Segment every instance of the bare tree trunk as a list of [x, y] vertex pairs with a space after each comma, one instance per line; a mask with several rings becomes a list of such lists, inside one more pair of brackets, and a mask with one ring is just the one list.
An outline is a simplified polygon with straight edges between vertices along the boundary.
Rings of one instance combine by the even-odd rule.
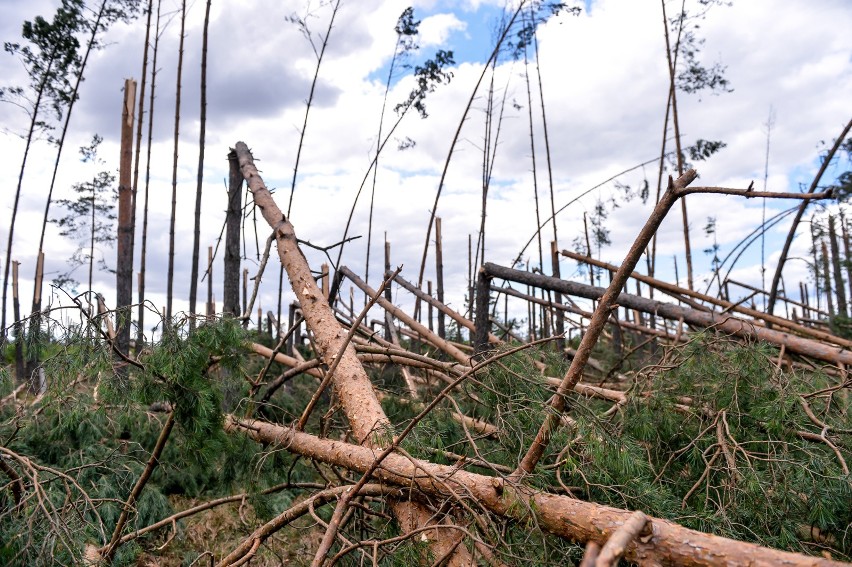
[[[683, 156], [681, 144], [677, 106], [675, 79], [675, 64], [673, 60], [669, 41], [668, 24], [665, 7], [665, 0], [661, 0], [663, 9], [663, 13], [665, 33], [666, 50], [670, 79], [670, 91], [672, 115], [677, 156], [678, 176], [683, 175]], [[686, 198], [681, 198], [681, 208], [683, 224], [685, 255], [687, 271], [687, 281], [688, 289], [692, 291], [694, 289], [693, 282], [693, 272]]]
[[[441, 218], [437, 217], [435, 222], [436, 250], [436, 288], [437, 298], [440, 303], [444, 304], [443, 263], [442, 228]], [[439, 311], [437, 324], [438, 332], [438, 336], [442, 339], [446, 339], [445, 320], [443, 312]]]
[[826, 295], [829, 317], [833, 318], [836, 314], [834, 307], [832, 286], [831, 281], [831, 274], [829, 264], [829, 257], [827, 247], [825, 241], [821, 241], [821, 245], [822, 257], [821, 257], [823, 277], [824, 287]]
[[[136, 348], [141, 349], [144, 342], [145, 289], [147, 248], [147, 238], [150, 178], [155, 100], [157, 69], [157, 58], [160, 33], [160, 18], [161, 0], [157, 0], [157, 15], [155, 29], [155, 36], [152, 57], [151, 86], [149, 108], [147, 142], [146, 174], [143, 213], [143, 221], [140, 254], [139, 282], [138, 291], [138, 331]], [[147, 46], [146, 42], [144, 59], [147, 59]]]
[[20, 319], [20, 306], [18, 289], [18, 269], [21, 262], [13, 261], [12, 266], [13, 311], [14, 321], [15, 347], [15, 371], [17, 383], [22, 383], [26, 381], [26, 373], [25, 369], [23, 344], [25, 339], [24, 334], [24, 329]]
[[[126, 79], [121, 128], [121, 153], [119, 177], [119, 188], [116, 278], [116, 320], [117, 348], [123, 355], [128, 355], [131, 320], [133, 261], [132, 232], [132, 180], [131, 173], [133, 157], [133, 132], [136, 83], [133, 79]], [[94, 200], [92, 206], [94, 211]]]
[[[91, 27], [91, 34], [86, 45], [86, 51], [81, 64], [76, 74], [74, 87], [70, 97], [62, 128], [57, 144], [57, 150], [50, 184], [46, 201], [38, 250], [39, 255], [43, 252], [47, 226], [49, 222], [49, 213], [61, 158], [63, 151], [73, 109], [78, 98], [79, 87], [83, 81], [83, 77], [90, 53], [95, 47], [96, 37], [101, 28], [100, 24], [106, 12], [108, 0], [103, 0], [95, 18], [95, 22]], [[34, 302], [31, 309], [31, 313], [35, 313], [41, 310], [41, 305]], [[93, 204], [93, 217], [94, 215], [94, 202]], [[94, 231], [94, 221], [92, 230]]]
[[182, 69], [185, 33], [186, 9], [186, 0], [182, 0], [181, 7], [181, 24], [179, 44], [179, 52], [176, 83], [176, 95], [173, 162], [172, 177], [172, 192], [169, 239], [168, 270], [167, 274], [166, 323], [170, 325], [173, 311], [174, 262], [177, 185], [178, 148], [180, 124], [181, 88]]
[[841, 268], [841, 262], [837, 234], [835, 224], [835, 219], [833, 215], [828, 215], [828, 230], [830, 247], [836, 295], [837, 299], [838, 315], [847, 316], [848, 312], [845, 291], [845, 286], [843, 279]]
[[[385, 231], [384, 236], [385, 239], [384, 244], [384, 260], [385, 274], [391, 270], [391, 262], [390, 258], [391, 252], [391, 244], [387, 239], [387, 234]], [[392, 340], [392, 334], [391, 323], [386, 318], [385, 329], [385, 340], [390, 341]], [[384, 291], [385, 295], [385, 299], [389, 302], [392, 301], [392, 294], [391, 287], [387, 286]]]
[[11, 264], [12, 249], [17, 215], [24, 174], [29, 154], [36, 130], [39, 124], [38, 116], [42, 101], [54, 60], [52, 58], [45, 71], [43, 79], [39, 86], [34, 104], [23, 155], [19, 172], [17, 185], [9, 228], [5, 262], [2, 296], [2, 307], [0, 317], [0, 344], [5, 343], [6, 323], [6, 310], [8, 282]]
[[[554, 315], [556, 320], [555, 324], [557, 336], [561, 337], [556, 339], [556, 348], [558, 352], [563, 353], [566, 345], [564, 336], [565, 328], [564, 312], [557, 308]], [[554, 278], [561, 278], [558, 248], [557, 241], [553, 240], [551, 246], [552, 274]], [[562, 295], [557, 292], [554, 296], [554, 304], [562, 306]]]
[[196, 297], [197, 293], [200, 240], [201, 206], [205, 144], [207, 95], [206, 90], [207, 72], [208, 33], [210, 14], [211, 0], [207, 0], [204, 23], [202, 41], [201, 76], [200, 93], [200, 120], [199, 153], [195, 209], [194, 218], [195, 218], [194, 231], [192, 265], [189, 298], [190, 326], [191, 330], [195, 325]]
[[842, 207], [840, 210], [840, 223], [844, 248], [844, 256], [847, 278], [849, 286], [850, 300], [852, 300], [852, 256], [850, 256], [850, 242], [846, 219]]
[[232, 149], [228, 156], [229, 168], [228, 205], [226, 216], [226, 232], [224, 258], [223, 312], [231, 316], [237, 316], [241, 313], [240, 304], [240, 231], [242, 206], [241, 202], [242, 194], [242, 176], [240, 172], [236, 152]]

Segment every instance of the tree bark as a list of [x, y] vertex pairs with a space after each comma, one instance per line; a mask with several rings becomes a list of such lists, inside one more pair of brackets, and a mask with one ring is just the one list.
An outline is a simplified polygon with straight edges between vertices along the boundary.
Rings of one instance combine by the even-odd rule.
[[181, 2], [181, 23], [176, 84], [176, 98], [174, 132], [174, 143], [172, 173], [172, 192], [169, 237], [168, 270], [167, 275], [166, 324], [170, 325], [173, 311], [174, 264], [177, 187], [178, 149], [180, 126], [181, 89], [182, 68], [185, 33], [186, 9], [186, 0]]
[[[718, 306], [724, 311], [728, 311], [740, 313], [814, 338], [843, 346], [852, 350], [852, 341], [826, 332], [799, 324], [787, 319], [769, 314], [724, 300], [719, 299], [694, 291], [690, 291], [648, 276], [633, 272], [631, 277], [680, 300], [685, 296]], [[561, 254], [569, 258], [607, 269], [613, 272], [617, 271], [618, 267], [601, 261], [592, 259], [564, 250]], [[743, 286], [741, 283], [728, 280], [728, 282]], [[754, 292], [757, 288], [750, 288]], [[694, 302], [684, 301], [689, 304]], [[704, 308], [700, 310], [708, 310]]]
[[207, 68], [208, 34], [211, 4], [211, 0], [207, 0], [203, 30], [201, 67], [200, 102], [200, 118], [199, 151], [195, 208], [194, 215], [195, 222], [194, 227], [192, 265], [190, 281], [189, 303], [190, 323], [190, 329], [195, 327], [195, 318], [197, 294], [200, 241], [201, 207], [205, 146], [207, 94], [206, 90], [207, 82]]
[[224, 260], [223, 309], [224, 313], [235, 317], [241, 314], [240, 303], [240, 239], [242, 184], [243, 180], [236, 152], [232, 149], [228, 156], [229, 168], [228, 205], [226, 216], [226, 230]]
[[[247, 146], [242, 142], [237, 142], [234, 154], [241, 172], [264, 218], [276, 232], [278, 253], [300, 305], [307, 324], [313, 332], [318, 355], [330, 368], [335, 361], [337, 365], [332, 381], [336, 395], [350, 424], [354, 438], [372, 454], [372, 449], [385, 445], [393, 433], [391, 424], [380, 405], [366, 372], [358, 359], [353, 345], [345, 342], [347, 334], [337, 322], [334, 313], [318, 287], [305, 258], [298, 246], [293, 226], [283, 215], [259, 175]], [[391, 506], [403, 530], [426, 525], [431, 515], [427, 508], [415, 503], [392, 500]], [[455, 530], [443, 531], [436, 542], [435, 554], [441, 556], [457, 544], [459, 536]], [[462, 544], [453, 554], [449, 564], [461, 566], [471, 564], [465, 548]]]
[[[133, 252], [132, 237], [133, 232], [132, 213], [132, 192], [133, 134], [136, 81], [132, 79], [126, 79], [121, 128], [121, 151], [119, 181], [119, 187], [116, 280], [116, 324], [117, 348], [124, 355], [129, 355], [130, 326], [132, 317], [130, 307], [132, 303]], [[94, 200], [92, 205], [93, 211], [95, 207]]]
[[[784, 346], [788, 351], [833, 363], [842, 362], [847, 365], [852, 364], [852, 350], [797, 336], [787, 332], [755, 326], [753, 322], [720, 313], [705, 312], [656, 301], [630, 294], [620, 293], [616, 300], [617, 304], [676, 321], [683, 319], [684, 323], [699, 327], [713, 327], [721, 332], [730, 333], [745, 338], [753, 338], [766, 341], [778, 346]], [[483, 267], [490, 276], [544, 288], [594, 300], [601, 299], [606, 289], [564, 280], [558, 280], [539, 274], [533, 274], [500, 266], [487, 262]]]
[[845, 291], [845, 285], [843, 279], [841, 268], [841, 263], [837, 233], [835, 223], [835, 219], [833, 215], [828, 215], [828, 231], [834, 280], [837, 300], [838, 313], [844, 316], [848, 315], [847, 305]]
[[[496, 515], [539, 526], [545, 531], [576, 542], [595, 541], [602, 544], [631, 518], [632, 512], [514, 485], [504, 479], [472, 473], [454, 466], [440, 465], [396, 454], [389, 454], [374, 474], [377, 479], [405, 487], [415, 486], [426, 494], [448, 498], [464, 494]], [[650, 537], [635, 540], [626, 545], [625, 557], [630, 561], [646, 565], [677, 565], [703, 567], [710, 565], [724, 565], [728, 567], [766, 567], [782, 565], [790, 567], [843, 567], [844, 563], [772, 549], [692, 530], [666, 520], [648, 517], [648, 530]], [[224, 424], [227, 431], [244, 433], [259, 442], [279, 445], [294, 453], [362, 473], [372, 465], [377, 455], [370, 448], [317, 437], [270, 423], [258, 421], [243, 421], [228, 415]]]

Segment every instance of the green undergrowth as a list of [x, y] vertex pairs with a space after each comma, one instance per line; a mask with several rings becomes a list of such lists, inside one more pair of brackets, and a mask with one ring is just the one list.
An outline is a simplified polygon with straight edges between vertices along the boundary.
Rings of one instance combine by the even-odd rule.
[[[572, 395], [567, 414], [574, 422], [559, 428], [536, 472], [527, 482], [536, 488], [625, 509], [639, 509], [653, 516], [670, 519], [693, 529], [787, 550], [849, 559], [852, 551], [852, 477], [843, 472], [835, 447], [846, 463], [852, 462], [852, 414], [849, 387], [841, 388], [842, 378], [815, 370], [777, 368], [777, 350], [765, 344], [743, 344], [711, 334], [697, 335], [687, 345], [668, 353], [656, 364], [637, 373], [626, 404], [619, 412], [605, 416], [612, 403]], [[486, 460], [513, 470], [545, 418], [545, 405], [551, 394], [533, 360], [544, 361], [549, 375], [563, 376], [568, 364], [543, 351], [529, 351], [495, 361], [469, 381], [457, 404], [465, 412], [499, 427], [497, 438], [485, 438], [465, 429], [451, 417], [457, 406], [443, 403], [441, 411], [425, 418], [405, 447], [416, 456], [448, 464], [457, 462], [451, 455], [438, 456], [426, 447]], [[826, 426], [830, 444], [804, 436], [822, 433], [805, 411], [805, 405]], [[508, 553], [543, 547], [500, 546]], [[495, 473], [482, 465], [477, 472]], [[505, 532], [500, 535], [506, 542], [513, 541]], [[529, 526], [515, 526], [523, 534]]]
[[[22, 409], [11, 404], [0, 405], [0, 445], [8, 451], [3, 459], [24, 475], [25, 501], [16, 507], [10, 484], [0, 485], [0, 565], [79, 564], [85, 545], [108, 542], [124, 501], [143, 470], [166, 419], [163, 403], [174, 409], [176, 425], [152, 477], [135, 507], [125, 533], [148, 525], [192, 504], [247, 491], [246, 500], [179, 523], [164, 552], [156, 551], [170, 536], [167, 529], [122, 546], [113, 564], [129, 565], [148, 560], [167, 565], [189, 565], [206, 549], [221, 557], [260, 523], [274, 517], [304, 495], [304, 490], [288, 490], [261, 496], [260, 491], [283, 482], [354, 483], [361, 476], [295, 457], [281, 447], [267, 447], [221, 430], [224, 413], [254, 414], [287, 426], [297, 418], [316, 388], [317, 379], [303, 374], [285, 383], [267, 403], [247, 403], [250, 385], [266, 362], [248, 354], [247, 342], [260, 339], [228, 320], [191, 330], [175, 328], [139, 357], [142, 367], [119, 365], [106, 345], [77, 331], [44, 346], [48, 392]], [[849, 559], [852, 554], [852, 479], [841, 471], [841, 458], [850, 463], [850, 392], [838, 375], [803, 366], [777, 368], [777, 351], [765, 345], [740, 343], [708, 333], [665, 353], [640, 371], [630, 372], [628, 403], [615, 412], [610, 401], [570, 395], [566, 422], [554, 435], [535, 473], [523, 481], [534, 488], [669, 519], [694, 529], [789, 550]], [[498, 352], [419, 422], [401, 447], [414, 457], [456, 466], [460, 454], [469, 459], [466, 468], [487, 475], [506, 475], [515, 468], [546, 416], [552, 391], [544, 376], [563, 377], [569, 363], [548, 347]], [[496, 559], [510, 565], [561, 565], [579, 562], [583, 548], [538, 530], [535, 510], [520, 510], [515, 520], [497, 518], [469, 500], [466, 508], [430, 499], [431, 504], [493, 547]], [[419, 400], [410, 400], [398, 366], [369, 370], [398, 434], [447, 383], [434, 376]], [[281, 532], [256, 558], [259, 565], [309, 562], [322, 531], [308, 516]], [[354, 510], [343, 534], [351, 540], [398, 537], [398, 528], [382, 500], [365, 499]], [[348, 438], [348, 425], [331, 388], [320, 399], [306, 430], [333, 438]], [[378, 556], [382, 566], [432, 563], [430, 548], [417, 538], [389, 544]], [[497, 428], [491, 437], [458, 421], [458, 412]], [[0, 394], [6, 395], [14, 386], [7, 370], [0, 378]], [[355, 566], [365, 557], [354, 551], [338, 564]], [[328, 522], [334, 505], [317, 508], [317, 516]], [[273, 364], [264, 379], [267, 383], [286, 369]], [[603, 343], [595, 355], [613, 365]], [[466, 524], [471, 509], [479, 521]]]
[[[3, 459], [21, 474], [26, 489], [23, 502], [17, 506], [4, 474], [0, 478], [0, 565], [80, 565], [85, 545], [99, 546], [109, 540], [127, 496], [142, 473], [166, 421], [166, 408], [175, 410], [175, 426], [151, 478], [135, 506], [125, 533], [151, 524], [176, 512], [171, 503], [176, 496], [205, 500], [247, 491], [250, 495], [288, 479], [295, 482], [316, 477], [305, 464], [293, 468], [293, 458], [279, 450], [259, 459], [261, 448], [243, 435], [227, 435], [222, 428], [223, 413], [238, 410], [249, 389], [243, 373], [252, 370], [245, 345], [250, 335], [232, 321], [222, 321], [192, 330], [174, 328], [164, 333], [160, 342], [139, 357], [143, 368], [117, 363], [106, 344], [75, 331], [53, 339], [49, 349], [53, 354], [42, 363], [49, 388], [39, 400], [29, 398], [26, 410], [10, 403], [0, 406], [0, 445], [9, 451]], [[162, 542], [168, 532], [162, 531], [121, 547], [113, 563], [117, 565], [134, 564], [142, 549]], [[249, 500], [257, 517], [270, 518], [288, 506], [292, 497], [278, 494]], [[3, 371], [0, 393], [9, 393], [14, 387], [9, 370]], [[181, 549], [181, 536], [171, 547]]]

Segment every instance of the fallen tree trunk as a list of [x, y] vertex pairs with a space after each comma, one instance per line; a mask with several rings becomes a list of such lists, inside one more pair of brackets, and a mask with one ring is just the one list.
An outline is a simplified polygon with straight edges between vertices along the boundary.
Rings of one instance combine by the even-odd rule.
[[[430, 295], [423, 292], [414, 285], [397, 274], [394, 279], [399, 285], [417, 297], [430, 304], [438, 310], [451, 318], [461, 326], [467, 329], [472, 333], [476, 332], [474, 323], [443, 303], [437, 300]], [[489, 334], [488, 339], [489, 343], [502, 343], [503, 341], [493, 334]], [[393, 272], [386, 272], [386, 278], [394, 273]]]
[[[377, 298], [377, 303], [384, 309], [389, 312], [396, 318], [418, 333], [422, 338], [452, 357], [461, 364], [466, 365], [470, 365], [470, 357], [448, 341], [438, 336], [385, 298], [381, 296]], [[344, 266], [339, 269], [342, 274], [373, 299], [377, 296], [377, 292], [370, 287], [358, 276], [348, 268]]]
[[[494, 514], [539, 526], [550, 533], [581, 543], [593, 541], [603, 544], [632, 516], [631, 512], [511, 484], [503, 479], [464, 471], [452, 466], [439, 465], [393, 453], [387, 456], [374, 474], [377, 479], [409, 488], [415, 487], [429, 495], [451, 498], [466, 494]], [[714, 565], [753, 567], [840, 567], [847, 564], [826, 559], [791, 553], [696, 531], [666, 520], [648, 517], [649, 536], [633, 541], [626, 547], [625, 558], [644, 565], [677, 565], [703, 567]], [[245, 433], [258, 442], [279, 445], [296, 454], [363, 473], [369, 469], [378, 455], [378, 450], [314, 436], [266, 422], [238, 419], [229, 415], [225, 422], [225, 431]]]
[[[852, 364], [852, 352], [840, 347], [801, 337], [785, 332], [758, 326], [752, 322], [724, 314], [698, 311], [621, 292], [616, 300], [619, 305], [677, 321], [682, 319], [687, 324], [699, 327], [713, 327], [720, 331], [741, 337], [762, 340], [778, 346], [784, 346], [788, 351], [835, 364], [842, 363], [848, 365]], [[607, 289], [512, 269], [486, 262], [482, 268], [490, 276], [598, 301], [604, 294]]]
[[[275, 232], [278, 254], [301, 308], [305, 321], [313, 333], [318, 355], [329, 368], [337, 362], [332, 382], [335, 392], [356, 439], [369, 447], [379, 445], [385, 437], [392, 433], [392, 426], [378, 401], [367, 373], [358, 359], [353, 345], [346, 342], [347, 333], [337, 321], [334, 312], [314, 279], [306, 259], [299, 248], [293, 226], [286, 218], [278, 207], [255, 167], [251, 153], [245, 143], [237, 142], [234, 151], [242, 174], [263, 217]], [[390, 504], [404, 533], [434, 523], [431, 512], [419, 503], [390, 500]], [[458, 545], [458, 532], [447, 532], [434, 543], [436, 556], [451, 554], [450, 565], [470, 565], [469, 555], [464, 545]]]
[[[633, 272], [630, 276], [637, 280], [679, 299], [682, 295], [710, 303], [728, 311], [740, 313], [768, 323], [780, 326], [814, 338], [849, 348], [852, 348], [852, 341], [835, 335], [831, 333], [807, 327], [782, 317], [772, 315], [737, 304], [676, 286], [648, 276]], [[618, 270], [616, 266], [563, 250], [562, 255], [574, 260], [614, 272]]]

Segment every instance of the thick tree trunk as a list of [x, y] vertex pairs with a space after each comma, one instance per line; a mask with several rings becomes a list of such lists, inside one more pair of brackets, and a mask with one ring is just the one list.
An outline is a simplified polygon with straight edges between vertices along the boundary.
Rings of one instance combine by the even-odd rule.
[[[129, 355], [129, 347], [131, 320], [133, 261], [132, 235], [133, 231], [132, 214], [132, 191], [133, 133], [136, 81], [131, 79], [126, 79], [124, 88], [125, 92], [121, 126], [121, 153], [119, 177], [119, 187], [116, 280], [116, 319], [117, 349], [125, 355]], [[92, 208], [96, 207], [93, 201]]]
[[229, 169], [228, 206], [226, 214], [226, 230], [224, 260], [223, 313], [236, 317], [241, 314], [240, 303], [240, 229], [242, 214], [242, 176], [236, 153], [233, 149], [228, 155]]
[[[389, 454], [374, 474], [377, 479], [405, 487], [415, 486], [426, 494], [447, 498], [465, 495], [495, 514], [540, 527], [544, 530], [572, 541], [605, 543], [631, 517], [632, 512], [510, 484], [504, 479], [472, 473], [453, 466], [439, 465], [396, 454]], [[675, 565], [704, 567], [708, 565], [755, 567], [773, 567], [781, 565], [792, 567], [842, 567], [844, 563], [776, 550], [692, 530], [666, 520], [648, 517], [650, 537], [635, 540], [627, 546], [625, 556], [630, 561], [645, 565]], [[377, 456], [371, 448], [320, 438], [270, 423], [258, 421], [242, 421], [229, 415], [224, 423], [227, 431], [244, 433], [259, 442], [279, 445], [296, 454], [359, 472], [367, 471]]]
[[[383, 447], [392, 433], [392, 425], [384, 413], [365, 370], [358, 359], [353, 345], [345, 342], [347, 334], [337, 322], [333, 311], [318, 287], [305, 258], [298, 246], [293, 226], [283, 215], [259, 175], [247, 146], [242, 142], [238, 142], [234, 153], [243, 176], [264, 218], [276, 232], [278, 253], [301, 307], [306, 323], [312, 330], [319, 357], [330, 367], [336, 363], [336, 370], [332, 382], [336, 395], [350, 424], [354, 438], [372, 454], [374, 448]], [[427, 508], [413, 502], [391, 501], [391, 506], [403, 530], [424, 526], [429, 522], [431, 514]], [[436, 542], [435, 554], [440, 557], [457, 545], [459, 536], [456, 530], [443, 530]], [[461, 566], [471, 564], [465, 547], [461, 544], [452, 555], [449, 564]]]

